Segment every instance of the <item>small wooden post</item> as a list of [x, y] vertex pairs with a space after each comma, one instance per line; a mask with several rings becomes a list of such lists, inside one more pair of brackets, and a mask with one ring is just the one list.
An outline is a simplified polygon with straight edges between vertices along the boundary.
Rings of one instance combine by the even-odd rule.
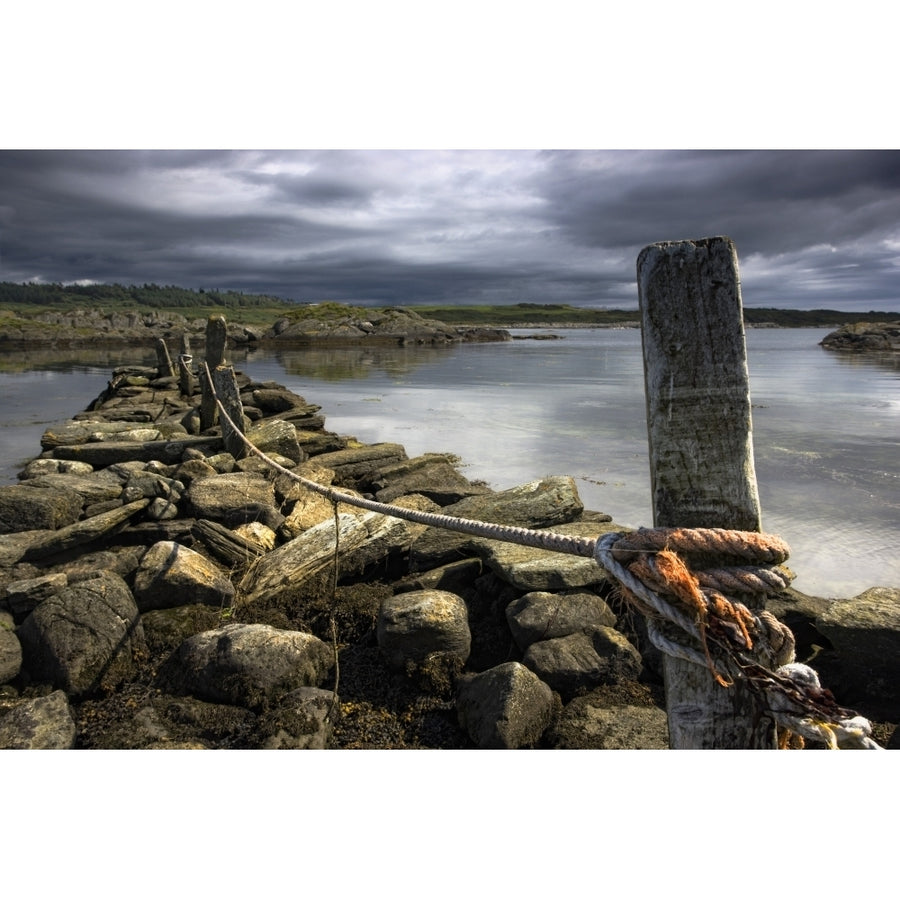
[[179, 384], [181, 393], [189, 400], [192, 398], [194, 391], [194, 379], [191, 367], [192, 363], [192, 357], [188, 354], [183, 353], [178, 357], [179, 375]]
[[[226, 322], [224, 316], [212, 316], [208, 319], [206, 330], [205, 359], [210, 371], [214, 372], [218, 366], [225, 365], [225, 348], [227, 333]], [[201, 432], [213, 427], [217, 419], [217, 409], [210, 384], [207, 379], [202, 367], [200, 373], [201, 400], [199, 409], [200, 427]]]
[[238, 430], [233, 429], [224, 418], [220, 417], [223, 439], [226, 451], [237, 459], [243, 458], [248, 453], [240, 435], [244, 427], [244, 421], [242, 405], [233, 367], [221, 365], [212, 371], [212, 381], [219, 398], [226, 412]]
[[206, 361], [211, 371], [214, 371], [217, 367], [226, 363], [225, 350], [227, 335], [227, 329], [225, 317], [221, 316], [211, 316], [208, 320], [206, 330]]
[[[750, 399], [737, 254], [733, 242], [725, 236], [700, 240], [656, 243], [642, 249], [636, 264], [640, 300], [654, 522], [655, 526], [714, 527], [760, 532], [760, 511], [753, 456]], [[775, 726], [742, 681], [727, 688], [717, 685], [706, 667], [664, 655], [664, 663], [670, 742], [672, 749], [775, 749]]]
[[164, 338], [158, 338], [156, 347], [157, 351], [157, 373], [159, 378], [170, 377], [175, 377], [176, 373], [166, 344]]

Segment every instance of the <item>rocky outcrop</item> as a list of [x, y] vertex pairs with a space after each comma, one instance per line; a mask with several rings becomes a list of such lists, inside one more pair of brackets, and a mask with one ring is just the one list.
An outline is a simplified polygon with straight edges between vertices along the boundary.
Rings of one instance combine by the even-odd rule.
[[900, 321], [883, 323], [860, 322], [844, 325], [827, 335], [820, 343], [825, 349], [854, 352], [900, 353]]
[[298, 344], [326, 342], [333, 344], [348, 344], [390, 342], [402, 345], [413, 344], [449, 344], [463, 342], [505, 341], [512, 339], [508, 332], [498, 328], [450, 326], [438, 320], [426, 319], [415, 312], [401, 307], [373, 308], [360, 308], [331, 303], [323, 303], [300, 307], [296, 313], [277, 320], [262, 337], [263, 343]]
[[[160, 338], [180, 343], [183, 336], [203, 340], [207, 320], [200, 318], [189, 319], [179, 314], [151, 309], [138, 309], [113, 312], [92, 308], [84, 308], [67, 311], [46, 311], [30, 317], [6, 317], [0, 332], [0, 344], [27, 345], [49, 345], [59, 347], [75, 347], [85, 344], [146, 344]], [[228, 337], [232, 345], [245, 345], [259, 340], [260, 330], [234, 324], [228, 324]]]
[[[512, 340], [503, 328], [452, 326], [437, 320], [429, 319], [403, 307], [363, 308], [333, 303], [301, 304], [267, 328], [227, 323], [226, 344], [233, 348], [257, 344], [300, 345], [323, 342], [333, 345], [375, 344], [380, 343], [442, 345], [463, 342], [491, 342]], [[203, 341], [208, 320], [152, 309], [138, 309], [115, 312], [87, 308], [68, 311], [46, 311], [33, 316], [5, 316], [0, 327], [0, 346], [43, 346], [62, 347], [144, 344], [161, 339], [177, 344]]]
[[[654, 748], [667, 746], [660, 667], [641, 627], [595, 560], [466, 535], [329, 499], [253, 457], [237, 458], [225, 449], [218, 424], [199, 432], [200, 395], [151, 370], [121, 368], [91, 409], [45, 432], [41, 456], [23, 468], [19, 483], [0, 491], [0, 748], [162, 748]], [[235, 373], [249, 438], [291, 472], [355, 496], [429, 512], [591, 538], [619, 528], [601, 513], [584, 509], [573, 478], [556, 474], [500, 492], [466, 480], [448, 455], [430, 452], [410, 460], [401, 444], [367, 444], [326, 431], [320, 409], [282, 386]], [[875, 588], [851, 601], [829, 601], [785, 591], [772, 606], [794, 628], [802, 658], [817, 654], [826, 685], [865, 715], [876, 709], [886, 723], [898, 721], [898, 592]]]

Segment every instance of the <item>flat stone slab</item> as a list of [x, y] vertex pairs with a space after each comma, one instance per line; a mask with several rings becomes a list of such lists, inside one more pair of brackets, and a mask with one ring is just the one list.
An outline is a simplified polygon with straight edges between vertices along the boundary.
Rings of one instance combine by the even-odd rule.
[[151, 502], [145, 498], [97, 515], [52, 532], [45, 532], [43, 537], [39, 537], [29, 544], [21, 558], [27, 561], [44, 558], [97, 540], [112, 533], [118, 528], [125, 525], [132, 517], [146, 508]]
[[55, 458], [81, 461], [100, 469], [121, 462], [138, 460], [146, 462], [157, 460], [167, 464], [181, 463], [185, 450], [192, 448], [201, 449], [212, 454], [223, 447], [222, 438], [198, 436], [199, 437], [187, 437], [177, 440], [140, 442], [130, 441], [113, 441], [57, 446], [52, 451]]
[[[560, 591], [599, 585], [606, 579], [606, 572], [591, 558], [533, 548], [505, 542], [476, 539], [472, 544], [485, 563], [498, 577], [522, 591]], [[560, 534], [594, 538], [618, 528], [610, 523], [574, 522], [559, 525], [545, 530]]]

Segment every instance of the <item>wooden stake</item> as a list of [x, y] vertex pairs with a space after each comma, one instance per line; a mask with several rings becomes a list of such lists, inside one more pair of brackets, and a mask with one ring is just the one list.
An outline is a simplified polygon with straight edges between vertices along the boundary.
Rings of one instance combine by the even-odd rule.
[[192, 398], [194, 390], [194, 383], [193, 374], [191, 368], [192, 358], [190, 355], [182, 353], [178, 358], [179, 376], [179, 384], [181, 393], [189, 400]]
[[175, 377], [176, 373], [164, 338], [158, 338], [156, 347], [157, 353], [157, 374], [159, 378], [170, 377]]
[[[643, 248], [637, 260], [637, 271], [641, 316], [654, 522], [656, 526], [717, 527], [751, 531], [762, 530], [753, 456], [750, 399], [737, 254], [733, 242], [725, 236], [701, 240], [657, 243]], [[670, 741], [672, 749], [775, 749], [775, 727], [741, 681], [726, 689], [716, 684], [707, 668], [665, 655], [664, 662]]]
[[209, 317], [206, 329], [206, 361], [211, 371], [214, 371], [217, 367], [226, 363], [225, 350], [227, 335], [226, 319], [223, 315]]
[[[242, 405], [233, 367], [222, 365], [212, 371], [212, 379], [215, 390], [227, 414], [238, 429], [244, 429], [244, 421]], [[220, 418], [225, 449], [236, 459], [241, 459], [248, 453], [240, 436], [222, 416]]]
[[[212, 316], [207, 320], [205, 350], [206, 355], [205, 360], [211, 373], [218, 367], [225, 364], [225, 349], [227, 333], [226, 321], [223, 316]], [[199, 372], [201, 393], [201, 400], [199, 409], [200, 427], [201, 432], [213, 427], [218, 417], [218, 412], [212, 390], [212, 386], [206, 377], [202, 365]]]

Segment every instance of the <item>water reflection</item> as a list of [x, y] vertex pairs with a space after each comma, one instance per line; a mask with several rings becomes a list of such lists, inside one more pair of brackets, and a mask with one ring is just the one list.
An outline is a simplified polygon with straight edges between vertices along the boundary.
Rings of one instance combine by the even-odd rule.
[[156, 353], [154, 348], [138, 347], [126, 347], [118, 348], [86, 346], [78, 351], [70, 349], [36, 348], [5, 350], [0, 351], [0, 372], [9, 373], [23, 373], [36, 370], [55, 369], [68, 369], [74, 364], [83, 368], [100, 368], [108, 372], [121, 365], [156, 366]]
[[367, 378], [372, 372], [381, 373], [393, 378], [407, 375], [426, 364], [432, 364], [444, 353], [449, 352], [450, 348], [443, 346], [391, 346], [337, 348], [308, 348], [271, 351], [288, 375], [330, 382]]
[[829, 351], [824, 351], [833, 356], [839, 365], [854, 368], [865, 368], [870, 367], [884, 369], [896, 374], [900, 375], [900, 353], [875, 353], [871, 352], [861, 353], [846, 353], [838, 351]]

